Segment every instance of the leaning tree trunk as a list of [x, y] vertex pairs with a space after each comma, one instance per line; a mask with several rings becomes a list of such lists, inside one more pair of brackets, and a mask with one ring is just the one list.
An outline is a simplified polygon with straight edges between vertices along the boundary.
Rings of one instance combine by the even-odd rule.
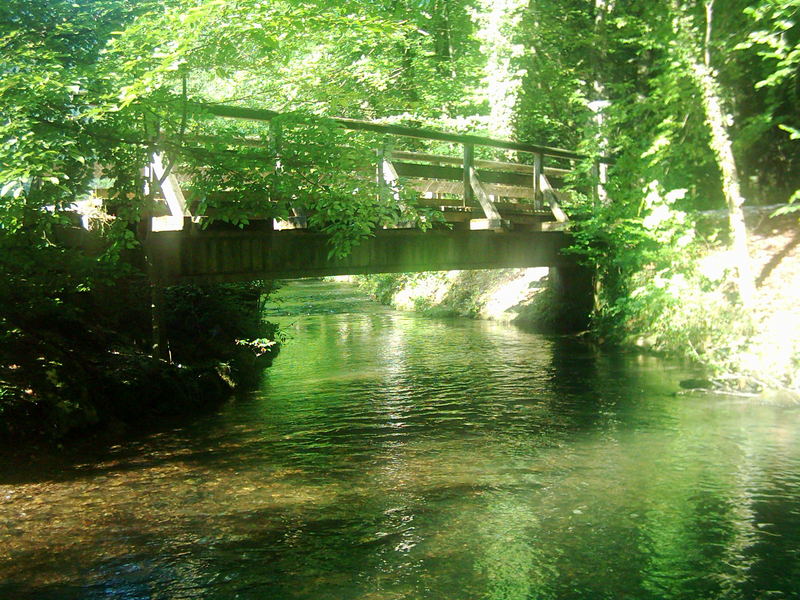
[[709, 69], [702, 65], [695, 65], [693, 69], [695, 78], [702, 91], [704, 109], [711, 136], [711, 146], [722, 175], [723, 191], [727, 205], [732, 249], [734, 253], [738, 274], [738, 290], [743, 304], [749, 305], [752, 301], [755, 292], [755, 288], [747, 245], [747, 234], [742, 206], [745, 201], [740, 190], [739, 177], [733, 154], [731, 141], [726, 128], [724, 114], [714, 78]]
[[707, 0], [705, 4], [706, 14], [706, 25], [705, 40], [702, 61], [696, 53], [691, 53], [688, 59], [691, 75], [702, 94], [702, 103], [711, 139], [710, 144], [722, 176], [723, 192], [727, 206], [732, 249], [737, 267], [738, 283], [738, 290], [741, 301], [746, 306], [751, 305], [755, 291], [755, 287], [747, 244], [747, 232], [742, 208], [744, 201], [740, 188], [739, 177], [732, 149], [732, 144], [727, 128], [727, 116], [724, 111], [716, 75], [710, 64], [710, 42], [712, 26], [714, 0]]
[[[593, 114], [596, 141], [599, 152], [602, 157], [607, 156], [610, 145], [606, 122], [606, 113], [610, 105], [608, 93], [605, 84], [605, 71], [608, 60], [608, 34], [607, 29], [609, 16], [614, 9], [615, 0], [594, 0], [594, 10], [595, 10], [593, 35], [594, 41], [591, 57], [591, 67], [593, 80], [590, 95], [594, 98], [589, 103], [589, 107]], [[595, 197], [600, 204], [608, 204], [609, 200], [606, 188], [608, 177], [608, 164], [601, 161], [596, 164]]]

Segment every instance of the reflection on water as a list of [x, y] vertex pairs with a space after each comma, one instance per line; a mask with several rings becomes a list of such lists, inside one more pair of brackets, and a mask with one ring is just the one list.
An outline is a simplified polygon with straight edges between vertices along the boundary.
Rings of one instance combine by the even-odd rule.
[[292, 337], [265, 379], [261, 390], [189, 425], [120, 446], [56, 472], [15, 467], [0, 486], [0, 599], [232, 599], [292, 598], [313, 600], [626, 598], [635, 599], [767, 599], [800, 597], [800, 409], [722, 399], [673, 396], [680, 373], [667, 363], [639, 357], [596, 352], [571, 340], [545, 338], [487, 322], [427, 319], [374, 306], [345, 286], [306, 282], [289, 286], [271, 312]]

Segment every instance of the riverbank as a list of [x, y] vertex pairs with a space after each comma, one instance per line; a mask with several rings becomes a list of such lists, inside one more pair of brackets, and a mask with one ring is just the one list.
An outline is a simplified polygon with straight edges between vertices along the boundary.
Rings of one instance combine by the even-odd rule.
[[10, 444], [27, 443], [61, 443], [72, 438], [90, 436], [102, 438], [120, 435], [139, 422], [157, 419], [163, 416], [197, 411], [220, 400], [230, 393], [230, 386], [220, 369], [209, 367], [190, 367], [155, 361], [141, 353], [119, 354], [85, 357], [80, 377], [55, 379], [61, 375], [51, 370], [50, 382], [52, 389], [45, 391], [41, 385], [22, 389], [19, 385], [5, 386], [2, 435], [0, 441]]
[[430, 316], [453, 316], [491, 320], [517, 325], [529, 331], [544, 333], [575, 333], [586, 329], [588, 325], [585, 299], [557, 297], [553, 279], [556, 274], [545, 268], [434, 272], [352, 277], [353, 282], [379, 302], [399, 310], [414, 311]]
[[726, 211], [700, 213], [685, 234], [694, 237], [684, 254], [674, 253], [671, 266], [648, 267], [630, 275], [625, 284], [629, 293], [605, 310], [601, 331], [610, 335], [615, 342], [669, 356], [689, 359], [706, 372], [706, 379], [697, 382], [701, 387], [756, 397], [765, 396], [800, 401], [800, 262], [798, 222], [796, 214], [774, 216], [775, 206], [745, 209], [750, 266], [755, 282], [755, 294], [747, 306], [739, 300], [737, 277], [739, 259], [726, 244], [728, 225]]
[[[748, 315], [743, 316], [749, 326], [740, 344], [730, 349], [729, 358], [721, 357], [717, 370], [719, 375], [727, 377], [741, 377], [741, 383], [754, 389], [779, 390], [790, 392], [800, 401], [800, 231], [797, 214], [772, 216], [775, 206], [746, 210], [746, 217], [749, 235], [748, 246], [756, 287], [756, 293]], [[732, 256], [726, 250], [714, 250], [701, 259], [700, 266], [705, 272], [732, 268]], [[720, 220], [718, 214], [705, 217], [712, 222]]]
[[191, 414], [219, 404], [236, 389], [247, 389], [259, 384], [261, 374], [279, 351], [277, 327], [263, 318], [263, 302], [276, 285], [262, 283], [206, 286], [181, 285], [164, 289], [165, 308], [162, 326], [169, 359], [155, 359], [149, 353], [150, 315], [146, 283], [139, 279], [130, 279], [71, 298], [62, 310], [20, 323], [20, 328], [7, 334], [0, 359], [0, 445], [59, 444], [88, 436], [113, 439], [146, 422], [183, 414]]
[[[800, 399], [800, 303], [797, 296], [800, 285], [800, 231], [796, 215], [772, 216], [774, 206], [746, 210], [752, 266], [758, 291], [751, 307], [746, 311], [736, 303], [731, 277], [735, 270], [734, 257], [717, 240], [717, 232], [726, 229], [723, 212], [706, 213], [699, 221], [698, 230], [703, 232], [705, 248], [692, 263], [670, 273], [643, 272], [631, 286], [637, 307], [621, 314], [610, 332], [608, 322], [589, 331], [599, 343], [610, 343], [691, 361], [707, 373], [707, 379], [699, 380], [703, 386], [747, 394], [776, 393]], [[512, 323], [538, 332], [576, 332], [592, 327], [572, 313], [569, 306], [555, 300], [549, 281], [548, 269], [515, 269], [494, 271], [444, 272], [366, 276], [353, 279], [376, 300], [401, 310], [410, 310], [436, 316], [460, 316]]]

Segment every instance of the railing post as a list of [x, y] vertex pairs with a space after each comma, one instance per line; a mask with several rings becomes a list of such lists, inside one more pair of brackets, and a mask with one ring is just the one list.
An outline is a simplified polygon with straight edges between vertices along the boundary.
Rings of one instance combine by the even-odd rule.
[[603, 196], [602, 191], [600, 164], [597, 160], [592, 165], [591, 171], [592, 187], [592, 196], [595, 205], [600, 204]]
[[600, 204], [608, 204], [608, 196], [606, 188], [607, 180], [608, 165], [601, 161], [594, 162], [597, 175], [596, 194], [598, 200]]
[[376, 168], [376, 180], [378, 187], [378, 198], [382, 199], [385, 194], [386, 180], [384, 172], [385, 148], [385, 144], [376, 150], [377, 159]]
[[541, 178], [543, 166], [543, 155], [540, 153], [534, 153], [533, 192], [534, 208], [540, 211], [543, 207], [541, 185]]
[[399, 183], [399, 177], [390, 159], [392, 155], [391, 149], [385, 144], [377, 151], [378, 164], [377, 165], [377, 180], [379, 187], [379, 198], [385, 198], [390, 194], [399, 205], [401, 201]]
[[464, 207], [472, 205], [474, 201], [474, 194], [471, 183], [471, 173], [473, 168], [474, 158], [474, 145], [465, 143], [463, 147], [463, 202], [462, 206]]
[[282, 168], [281, 159], [281, 150], [283, 134], [282, 128], [280, 123], [273, 120], [269, 121], [269, 149], [274, 156], [274, 167], [273, 190], [272, 199], [277, 201], [280, 197], [280, 172]]

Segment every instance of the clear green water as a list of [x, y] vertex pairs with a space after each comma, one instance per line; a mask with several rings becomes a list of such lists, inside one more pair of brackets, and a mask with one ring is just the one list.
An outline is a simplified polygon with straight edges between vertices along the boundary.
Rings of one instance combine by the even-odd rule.
[[378, 307], [340, 284], [304, 283], [287, 287], [273, 313], [293, 337], [263, 381], [263, 388], [187, 425], [131, 442], [55, 470], [16, 465], [0, 484], [0, 599], [305, 599], [309, 600], [468, 599], [767, 599], [800, 597], [800, 409], [725, 398], [674, 396], [681, 370], [659, 360], [596, 352], [573, 341], [545, 338], [493, 323], [427, 319]]

